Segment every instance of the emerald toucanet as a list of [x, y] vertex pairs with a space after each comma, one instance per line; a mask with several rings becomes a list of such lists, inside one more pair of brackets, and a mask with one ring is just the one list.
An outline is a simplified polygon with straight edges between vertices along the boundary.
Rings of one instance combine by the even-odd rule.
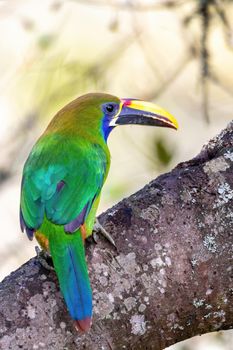
[[107, 142], [110, 133], [117, 125], [134, 124], [166, 127], [177, 129], [177, 122], [173, 116], [158, 106], [151, 103], [133, 99], [121, 99], [108, 94], [98, 93], [91, 93], [80, 97], [71, 102], [58, 112], [52, 120], [45, 131], [33, 147], [24, 167], [21, 189], [20, 220], [21, 228], [27, 235], [30, 240], [35, 236], [42, 248], [50, 252], [63, 296], [70, 314], [75, 321], [76, 328], [82, 331], [88, 331], [91, 325], [92, 311], [92, 294], [85, 257], [84, 240], [92, 234], [97, 209], [102, 188], [108, 174], [110, 163], [110, 155]]

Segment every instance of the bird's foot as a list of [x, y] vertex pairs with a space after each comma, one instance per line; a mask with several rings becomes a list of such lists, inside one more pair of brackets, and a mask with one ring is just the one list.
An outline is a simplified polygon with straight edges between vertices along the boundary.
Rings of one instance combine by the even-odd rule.
[[35, 249], [38, 261], [39, 261], [42, 266], [46, 269], [50, 271], [54, 271], [54, 267], [50, 264], [52, 264], [52, 259], [50, 254], [46, 251], [42, 249], [41, 249], [37, 246], [36, 245]]
[[97, 243], [98, 239], [98, 233], [102, 234], [115, 248], [116, 246], [114, 239], [112, 237], [104, 228], [100, 223], [98, 219], [96, 217], [95, 223], [93, 229], [92, 235], [95, 242]]

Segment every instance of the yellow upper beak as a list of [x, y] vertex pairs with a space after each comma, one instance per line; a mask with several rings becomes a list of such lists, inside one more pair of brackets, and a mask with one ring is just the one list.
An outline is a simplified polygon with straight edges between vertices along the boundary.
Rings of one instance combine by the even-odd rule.
[[133, 99], [121, 99], [121, 105], [118, 114], [114, 117], [113, 121], [112, 126], [117, 125], [133, 124], [146, 125], [165, 127], [173, 128], [174, 129], [178, 129], [178, 123], [174, 116], [159, 106], [149, 102]]

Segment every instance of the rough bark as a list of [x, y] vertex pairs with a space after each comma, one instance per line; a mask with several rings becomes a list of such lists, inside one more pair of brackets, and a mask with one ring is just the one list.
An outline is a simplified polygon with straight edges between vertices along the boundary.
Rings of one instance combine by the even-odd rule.
[[80, 334], [75, 331], [59, 291], [55, 274], [42, 267], [35, 257], [9, 276], [0, 284], [0, 348], [5, 350], [16, 349], [142, 349], [160, 349], [198, 334], [219, 330], [233, 328], [233, 284], [232, 280], [233, 244], [232, 228], [233, 220], [233, 121], [222, 133], [208, 143], [197, 157], [187, 162], [180, 164], [172, 171], [159, 177], [141, 190], [118, 204], [100, 216], [100, 220], [116, 241], [117, 250], [101, 237], [98, 243], [87, 244], [87, 255], [94, 300], [94, 313], [92, 330], [87, 334]]

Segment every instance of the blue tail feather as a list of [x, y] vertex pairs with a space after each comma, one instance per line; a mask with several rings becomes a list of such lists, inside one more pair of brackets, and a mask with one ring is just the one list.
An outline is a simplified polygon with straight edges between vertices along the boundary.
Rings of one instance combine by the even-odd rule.
[[79, 231], [69, 235], [64, 233], [65, 237], [61, 238], [60, 234], [55, 233], [49, 238], [51, 252], [56, 272], [58, 276], [60, 287], [68, 308], [71, 317], [75, 320], [83, 320], [92, 316], [92, 293], [89, 280], [87, 266], [85, 258], [85, 252], [81, 234]]

